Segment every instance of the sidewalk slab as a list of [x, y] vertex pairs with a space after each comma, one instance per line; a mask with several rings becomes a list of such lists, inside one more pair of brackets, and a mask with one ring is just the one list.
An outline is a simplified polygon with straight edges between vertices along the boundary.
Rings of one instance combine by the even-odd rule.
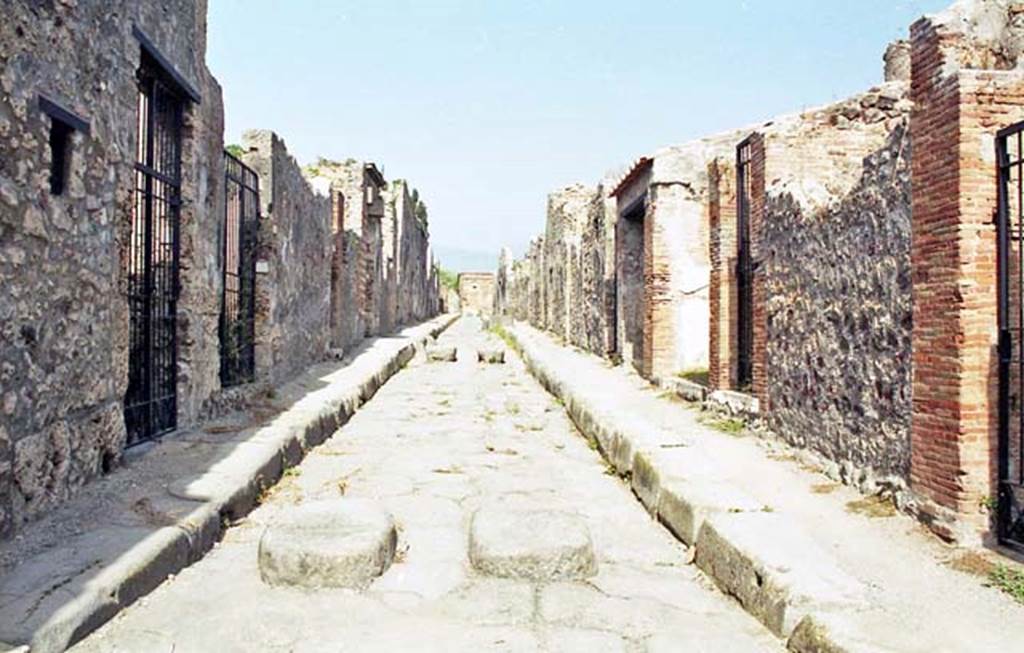
[[320, 363], [276, 390], [269, 416], [252, 421], [250, 413], [238, 413], [197, 428], [168, 436], [128, 460], [121, 468], [83, 488], [80, 494], [0, 546], [0, 641], [12, 646], [29, 644], [32, 653], [49, 653], [63, 651], [180, 570], [199, 560], [220, 538], [226, 525], [245, 517], [260, 501], [263, 493], [280, 479], [283, 473], [334, 432], [399, 369], [457, 318], [449, 314], [404, 330], [395, 335], [366, 341], [346, 363]]
[[[694, 548], [694, 561], [722, 589], [798, 651], [917, 651], [916, 645], [908, 647], [906, 633], [954, 632], [921, 650], [989, 651], [1014, 649], [1024, 631], [1024, 608], [980, 577], [954, 569], [950, 562], [964, 551], [941, 542], [906, 515], [877, 516], [856, 508], [863, 496], [854, 489], [837, 484], [803, 464], [798, 451], [781, 455], [778, 442], [717, 429], [701, 422], [698, 408], [668, 398], [625, 366], [613, 366], [601, 358], [561, 346], [548, 335], [528, 325], [516, 322], [506, 328], [517, 342], [526, 365], [546, 389], [562, 401], [581, 434], [598, 444], [609, 465], [629, 480], [636, 496], [677, 538]], [[738, 414], [757, 412], [744, 396], [716, 397]]]

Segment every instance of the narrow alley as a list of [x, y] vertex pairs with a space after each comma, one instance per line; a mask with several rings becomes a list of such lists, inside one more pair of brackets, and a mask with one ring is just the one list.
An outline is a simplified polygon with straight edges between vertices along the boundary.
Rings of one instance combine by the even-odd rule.
[[[227, 530], [222, 542], [205, 559], [182, 571], [78, 645], [75, 651], [251, 651], [255, 641], [261, 651], [534, 650], [569, 651], [782, 651], [780, 642], [690, 564], [686, 548], [653, 519], [574, 427], [563, 408], [527, 373], [521, 360], [509, 350], [505, 365], [477, 362], [477, 352], [505, 346], [473, 316], [466, 316], [440, 336], [436, 347], [457, 346], [458, 362], [429, 362], [423, 353], [385, 385], [365, 407], [272, 489], [261, 506]], [[272, 586], [262, 581], [258, 564], [261, 535], [300, 506], [323, 500], [339, 502], [369, 499], [393, 516], [398, 530], [397, 550], [389, 570], [362, 590]], [[547, 525], [578, 517], [590, 538], [595, 565], [574, 579], [546, 581], [490, 575], [474, 568], [468, 551], [472, 518], [498, 506], [502, 515], [525, 514], [529, 532], [520, 532], [517, 541], [543, 540]], [[563, 531], [555, 539], [572, 539]]]

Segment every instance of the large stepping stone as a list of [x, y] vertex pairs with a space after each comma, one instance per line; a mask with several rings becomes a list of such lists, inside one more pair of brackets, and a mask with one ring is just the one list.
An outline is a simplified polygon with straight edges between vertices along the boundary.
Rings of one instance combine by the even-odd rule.
[[291, 508], [265, 530], [259, 543], [258, 560], [261, 577], [267, 584], [295, 586], [309, 589], [328, 588], [363, 588], [389, 568], [393, 560], [397, 542], [397, 533], [394, 520], [390, 514], [373, 502], [355, 499], [338, 499], [307, 503]]
[[478, 362], [489, 364], [505, 364], [505, 349], [482, 349], [478, 351]]
[[488, 575], [510, 578], [521, 578], [539, 581], [586, 578], [597, 573], [597, 564], [589, 532], [583, 520], [574, 515], [556, 511], [517, 509], [500, 504], [481, 508], [474, 514], [470, 528], [469, 557], [474, 568]]
[[453, 346], [432, 346], [426, 348], [426, 356], [428, 361], [433, 362], [455, 362], [457, 359], [457, 348]]

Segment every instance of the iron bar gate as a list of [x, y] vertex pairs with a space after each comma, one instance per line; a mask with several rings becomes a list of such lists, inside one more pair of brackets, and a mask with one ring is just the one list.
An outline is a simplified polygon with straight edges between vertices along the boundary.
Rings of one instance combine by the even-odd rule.
[[1000, 131], [997, 137], [997, 158], [999, 166], [998, 206], [997, 223], [998, 255], [999, 385], [998, 533], [1001, 542], [1024, 550], [1024, 411], [1021, 406], [1024, 395], [1024, 349], [1022, 341], [1024, 334], [1024, 218], [1021, 211], [1024, 206], [1024, 122]]
[[183, 102], [181, 96], [165, 83], [157, 66], [145, 56], [138, 75], [137, 122], [137, 143], [135, 161], [135, 187], [130, 238], [127, 249], [126, 272], [130, 322], [129, 345], [129, 380], [125, 400], [125, 416], [128, 446], [151, 439], [176, 427], [177, 405], [177, 342], [176, 319], [178, 294], [180, 183]]
[[750, 233], [752, 186], [750, 170], [752, 149], [749, 137], [737, 146], [737, 251], [736, 274], [737, 296], [737, 387], [744, 388], [752, 383], [753, 334], [753, 297], [752, 290], [753, 268], [751, 252]]
[[256, 245], [260, 218], [258, 174], [229, 153], [225, 152], [226, 188], [225, 218], [222, 242], [223, 288], [220, 327], [221, 382], [225, 388], [254, 380]]

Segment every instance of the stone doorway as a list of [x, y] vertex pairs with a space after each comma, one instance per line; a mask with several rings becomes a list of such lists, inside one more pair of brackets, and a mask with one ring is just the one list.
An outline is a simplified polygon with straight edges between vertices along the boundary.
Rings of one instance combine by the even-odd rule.
[[642, 373], [644, 354], [643, 332], [644, 328], [644, 224], [647, 201], [645, 195], [637, 200], [622, 213], [617, 223], [618, 234], [616, 239], [618, 264], [617, 285], [619, 320], [622, 330], [619, 352], [624, 362], [628, 362]]

